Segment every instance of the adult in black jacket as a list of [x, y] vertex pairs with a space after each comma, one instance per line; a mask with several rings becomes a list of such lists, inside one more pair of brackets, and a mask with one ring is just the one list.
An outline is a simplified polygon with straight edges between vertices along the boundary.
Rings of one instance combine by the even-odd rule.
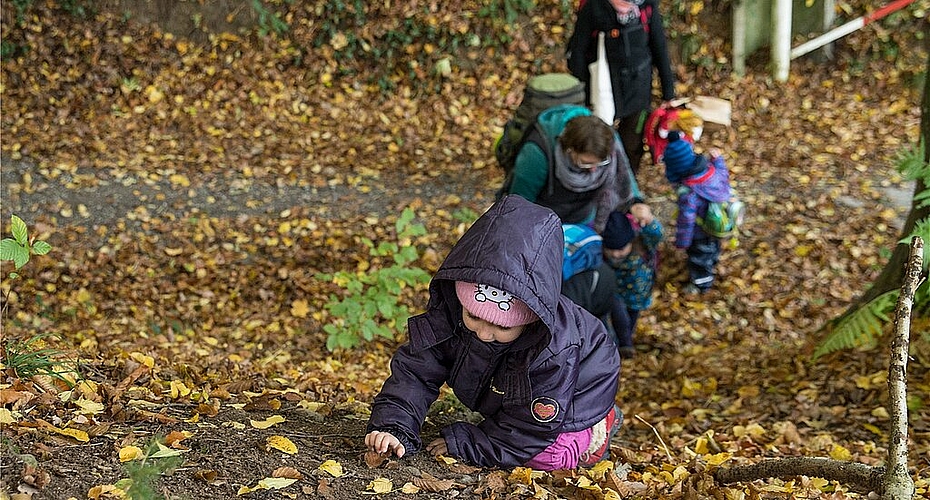
[[635, 175], [638, 171], [643, 154], [643, 126], [650, 110], [653, 75], [653, 68], [657, 68], [661, 84], [663, 105], [675, 98], [675, 80], [668, 53], [666, 36], [658, 8], [658, 0], [583, 0], [577, 13], [574, 31], [569, 41], [567, 51], [569, 72], [590, 86], [590, 76], [588, 65], [596, 60], [598, 32], [605, 32], [605, 46], [612, 84], [616, 112], [614, 122]]

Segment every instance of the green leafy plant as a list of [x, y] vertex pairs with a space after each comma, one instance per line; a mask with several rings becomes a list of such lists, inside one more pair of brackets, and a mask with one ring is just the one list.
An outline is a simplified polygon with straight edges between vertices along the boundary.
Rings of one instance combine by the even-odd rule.
[[842, 350], [873, 346], [882, 331], [883, 325], [890, 321], [889, 313], [893, 311], [899, 292], [894, 290], [881, 295], [857, 310], [841, 321], [816, 349], [813, 355], [814, 359], [829, 353]]
[[[28, 237], [28, 229], [26, 223], [16, 215], [12, 215], [11, 219], [12, 223], [12, 234], [13, 238], [5, 238], [0, 241], [0, 260], [13, 262], [16, 270], [18, 270], [26, 264], [30, 259], [30, 255], [45, 255], [51, 250], [51, 246], [45, 241], [30, 241]], [[10, 272], [10, 277], [15, 278], [19, 275], [14, 272]]]
[[264, 5], [263, 0], [252, 0], [251, 5], [252, 9], [258, 16], [259, 35], [264, 36], [270, 33], [274, 33], [277, 35], [284, 35], [289, 29], [288, 24], [282, 20], [278, 12], [273, 11]]
[[34, 0], [13, 0], [11, 2], [15, 9], [16, 13], [16, 24], [21, 27], [25, 20], [26, 12], [33, 6]]
[[452, 214], [453, 219], [459, 222], [471, 224], [481, 215], [474, 210], [466, 207], [455, 210]]
[[362, 272], [342, 271], [331, 274], [320, 273], [316, 275], [317, 279], [331, 281], [344, 288], [347, 295], [341, 299], [332, 293], [324, 308], [330, 313], [331, 321], [322, 328], [328, 334], [327, 347], [331, 352], [338, 348], [355, 348], [362, 340], [371, 341], [377, 336], [392, 339], [397, 328], [402, 328], [410, 314], [407, 306], [401, 302], [403, 292], [408, 287], [429, 283], [430, 275], [421, 268], [411, 265], [419, 259], [419, 251], [412, 242], [414, 237], [425, 234], [424, 225], [413, 222], [414, 211], [406, 207], [395, 224], [396, 241], [382, 241], [377, 245], [368, 238], [361, 239], [373, 261], [391, 258], [392, 263]]
[[[37, 375], [47, 375], [70, 384], [71, 380], [64, 375], [76, 373], [72, 363], [65, 362], [66, 352], [47, 346], [47, 339], [56, 337], [54, 333], [43, 332], [24, 340], [7, 337], [2, 340], [3, 367], [11, 369], [16, 377], [27, 379]], [[46, 255], [52, 248], [46, 241], [31, 241], [28, 236], [28, 228], [25, 222], [15, 214], [11, 218], [11, 232], [13, 237], [0, 240], [0, 261], [12, 261], [17, 271], [30, 261], [31, 255]], [[6, 309], [10, 302], [6, 294], [1, 317], [5, 317]], [[8, 273], [10, 279], [17, 279], [20, 275], [16, 271]]]
[[489, 0], [484, 6], [479, 9], [478, 15], [491, 18], [501, 18], [509, 25], [513, 25], [521, 14], [529, 14], [535, 6], [535, 1], [531, 0]]
[[149, 500], [161, 499], [165, 497], [157, 492], [154, 485], [158, 478], [180, 466], [183, 461], [182, 454], [187, 451], [171, 448], [165, 445], [163, 438], [155, 437], [147, 445], [143, 455], [137, 460], [130, 460], [124, 464], [124, 471], [127, 476], [113, 485], [124, 492], [127, 498], [134, 500]]
[[[899, 290], [891, 290], [864, 304], [835, 325], [813, 354], [814, 359], [829, 353], [841, 350], [873, 346], [883, 331], [884, 326], [890, 322], [899, 294]], [[899, 153], [897, 160], [898, 170], [909, 180], [920, 180], [926, 188], [914, 196], [914, 208], [918, 209], [930, 206], [930, 163], [925, 161], [925, 145], [922, 141], [917, 147], [909, 148]], [[930, 314], [930, 283], [925, 280], [918, 287], [914, 294], [913, 310], [916, 315], [923, 316]], [[900, 240], [898, 244], [909, 244], [913, 236], [919, 236], [925, 241], [930, 241], [930, 219], [926, 218], [917, 221], [910, 235]], [[930, 248], [925, 244], [923, 259], [923, 270], [927, 271]]]

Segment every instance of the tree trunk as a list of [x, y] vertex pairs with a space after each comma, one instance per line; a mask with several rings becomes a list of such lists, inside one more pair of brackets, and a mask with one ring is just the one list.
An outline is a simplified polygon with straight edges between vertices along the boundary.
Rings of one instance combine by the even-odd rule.
[[[835, 326], [843, 319], [880, 295], [886, 292], [897, 289], [904, 278], [903, 273], [909, 258], [909, 246], [905, 244], [897, 244], [894, 249], [892, 256], [870, 288], [851, 304], [847, 310], [830, 323]], [[921, 108], [920, 138], [925, 146], [924, 155], [924, 161], [930, 162], [930, 76], [926, 72]], [[930, 217], [930, 207], [917, 208], [917, 200], [912, 200], [911, 210], [902, 230], [902, 238], [909, 236], [914, 229], [917, 221]], [[915, 187], [915, 195], [928, 188], [922, 181], [918, 180]], [[927, 71], [930, 71], [930, 56], [928, 56]]]

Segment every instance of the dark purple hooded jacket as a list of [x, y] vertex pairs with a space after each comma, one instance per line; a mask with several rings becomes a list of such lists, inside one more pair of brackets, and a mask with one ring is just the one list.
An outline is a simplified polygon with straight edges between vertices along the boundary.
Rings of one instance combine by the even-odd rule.
[[[522, 465], [554, 442], [560, 433], [584, 430], [601, 420], [613, 406], [618, 386], [619, 358], [615, 344], [601, 322], [560, 294], [563, 237], [559, 218], [550, 210], [512, 194], [499, 201], [480, 217], [456, 244], [430, 283], [430, 297], [426, 312], [408, 320], [409, 342], [400, 347], [391, 361], [391, 373], [372, 405], [368, 431], [389, 431], [398, 438], [410, 454], [421, 449], [420, 429], [431, 403], [435, 401], [444, 382], [464, 405], [485, 417], [478, 425], [459, 421], [441, 430], [450, 455], [476, 465], [510, 467]], [[454, 289], [455, 280], [493, 285], [524, 301], [540, 317], [510, 344], [484, 343], [462, 325], [461, 308]]]

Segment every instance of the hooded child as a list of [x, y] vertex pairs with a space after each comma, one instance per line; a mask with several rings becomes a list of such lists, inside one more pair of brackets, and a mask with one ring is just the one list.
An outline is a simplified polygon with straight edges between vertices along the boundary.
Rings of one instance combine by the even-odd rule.
[[495, 203], [459, 240], [432, 279], [426, 312], [408, 320], [409, 341], [400, 347], [391, 360], [391, 373], [373, 403], [364, 444], [372, 451], [402, 456], [423, 450], [420, 431], [430, 405], [436, 400], [445, 382], [463, 405], [485, 417], [480, 423], [456, 422], [441, 429], [441, 436], [424, 447], [434, 455], [447, 455], [478, 466], [493, 467], [527, 466], [543, 471], [591, 465], [609, 456], [609, 441], [622, 421], [622, 414], [615, 405], [620, 361], [614, 342], [602, 322], [560, 294], [563, 238], [560, 219], [550, 210], [512, 194]]

